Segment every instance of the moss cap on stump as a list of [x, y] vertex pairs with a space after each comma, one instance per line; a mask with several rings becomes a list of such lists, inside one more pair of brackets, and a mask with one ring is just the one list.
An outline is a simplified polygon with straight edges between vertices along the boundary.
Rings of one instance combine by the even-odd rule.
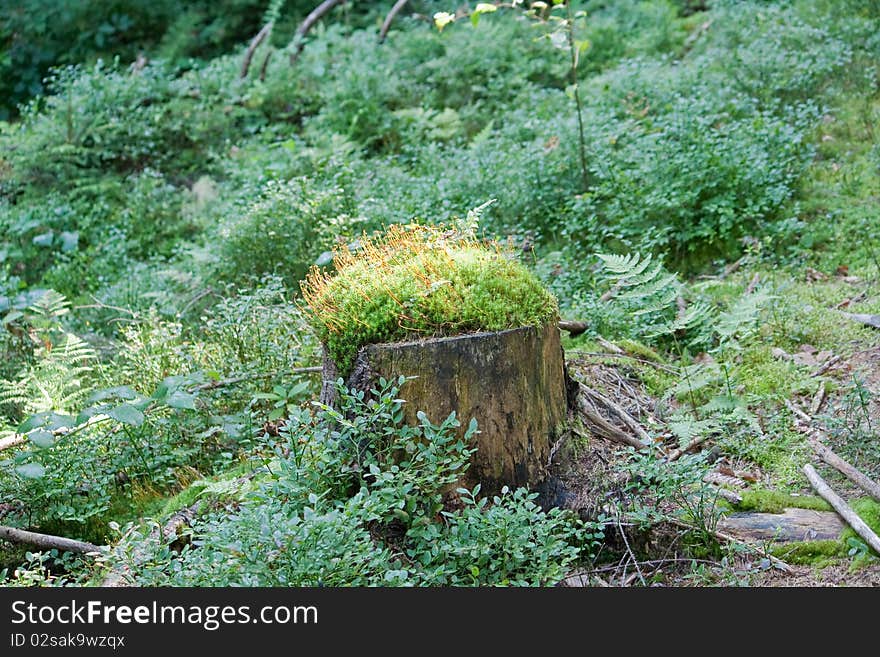
[[312, 326], [341, 374], [349, 371], [360, 348], [366, 345], [434, 337], [452, 336], [481, 331], [498, 331], [525, 326], [542, 326], [558, 318], [558, 304], [553, 296], [527, 268], [507, 254], [498, 243], [482, 241], [452, 229], [411, 224], [391, 226], [381, 237], [362, 238], [356, 250], [340, 245], [334, 251], [334, 272], [329, 273], [314, 266], [301, 286]]

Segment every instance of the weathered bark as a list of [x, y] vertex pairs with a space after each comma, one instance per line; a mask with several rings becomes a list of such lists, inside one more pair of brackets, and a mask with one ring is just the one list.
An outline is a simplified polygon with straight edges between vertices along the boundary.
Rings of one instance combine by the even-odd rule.
[[403, 8], [407, 4], [408, 0], [397, 0], [386, 17], [381, 27], [379, 34], [379, 42], [383, 43], [392, 24], [396, 16]]
[[[536, 487], [547, 479], [552, 444], [563, 431], [570, 399], [558, 326], [554, 323], [543, 327], [525, 327], [498, 332], [487, 332], [401, 343], [368, 345], [360, 351], [346, 382], [350, 389], [369, 390], [380, 376], [390, 380], [402, 375], [418, 377], [405, 384], [400, 394], [407, 402], [404, 407], [406, 423], [417, 424], [416, 412], [423, 410], [433, 423], [440, 423], [454, 410], [461, 423], [459, 433], [463, 434], [471, 418], [476, 418], [480, 431], [476, 439], [477, 451], [472, 458], [471, 466], [460, 485], [471, 486], [479, 483], [484, 493], [497, 492], [503, 485]], [[333, 405], [336, 395], [334, 383], [339, 377], [338, 369], [330, 358], [325, 357], [321, 402]]]
[[792, 508], [788, 508], [781, 513], [744, 512], [734, 513], [721, 519], [718, 524], [719, 528], [737, 537], [758, 541], [769, 541], [782, 542], [820, 540], [837, 540], [845, 526], [836, 513], [829, 511], [821, 511]]

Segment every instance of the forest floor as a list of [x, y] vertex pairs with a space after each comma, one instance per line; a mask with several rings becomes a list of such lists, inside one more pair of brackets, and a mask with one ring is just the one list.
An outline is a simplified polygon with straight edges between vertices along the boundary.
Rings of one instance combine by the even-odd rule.
[[[706, 517], [695, 519], [689, 509], [677, 508], [673, 494], [656, 496], [654, 503], [672, 518], [685, 512], [689, 523], [618, 524], [618, 533], [608, 541], [609, 552], [604, 561], [600, 558], [590, 571], [573, 571], [561, 586], [700, 586], [847, 587], [880, 586], [880, 564], [876, 561], [853, 562], [850, 555], [826, 556], [818, 550], [806, 560], [811, 562], [775, 564], [765, 557], [779, 552], [791, 538], [782, 536], [782, 509], [769, 509], [780, 521], [778, 538], [759, 541], [746, 530], [724, 529], [738, 541], [719, 541], [719, 552], [697, 559], [688, 536], [695, 528], [713, 532], [726, 517], [739, 509], [712, 497]], [[826, 428], [830, 422], [845, 427], [853, 425], [850, 382], [859, 380], [865, 398], [858, 421], [869, 427], [880, 427], [880, 347], [870, 341], [856, 340], [849, 342], [849, 355], [839, 355], [805, 344], [794, 356], [777, 351], [776, 356], [817, 372], [817, 394], [783, 402], [778, 411], [794, 407], [812, 417], [811, 426], [825, 438], [824, 444], [877, 471], [872, 455], [859, 455], [858, 435], [839, 431], [830, 439]], [[565, 505], [588, 517], [603, 509], [622, 508], [635, 487], [629, 487], [632, 471], [628, 466], [633, 450], [600, 438], [575, 436], [576, 446], [567, 453], [572, 459], [561, 469], [569, 497]], [[650, 363], [604, 340], [599, 350], [571, 350], [568, 365], [572, 377], [592, 385], [641, 422], [653, 423], [664, 413], [663, 400], [651, 395], [643, 381], [644, 369], [632, 366]], [[799, 482], [777, 479], [772, 471], [763, 471], [753, 462], [727, 454], [711, 438], [691, 451], [698, 459], [706, 456], [716, 472], [728, 475], [728, 488], [737, 493], [756, 491], [758, 496], [784, 490], [795, 505], [799, 496], [815, 500], [806, 476]], [[856, 485], [815, 456], [810, 459], [841, 497], [849, 501], [866, 495]], [[664, 367], [654, 362], [649, 367]]]

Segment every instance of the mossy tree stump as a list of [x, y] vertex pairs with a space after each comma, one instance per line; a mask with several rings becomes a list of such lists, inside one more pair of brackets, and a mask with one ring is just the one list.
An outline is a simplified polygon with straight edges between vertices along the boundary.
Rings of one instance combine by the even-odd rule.
[[[433, 423], [438, 424], [454, 411], [461, 424], [458, 434], [463, 435], [471, 418], [476, 418], [479, 428], [471, 465], [460, 484], [470, 487], [478, 483], [485, 494], [497, 492], [502, 486], [535, 488], [547, 479], [552, 445], [563, 429], [568, 409], [568, 397], [563, 353], [558, 326], [553, 322], [541, 327], [524, 327], [494, 332], [484, 332], [406, 342], [368, 345], [360, 349], [346, 382], [348, 388], [369, 391], [381, 376], [390, 381], [401, 375], [417, 377], [403, 385], [400, 395], [405, 401], [405, 422], [417, 425], [417, 411], [424, 411]], [[325, 355], [321, 398], [324, 403], [334, 404], [339, 370], [331, 358]]]

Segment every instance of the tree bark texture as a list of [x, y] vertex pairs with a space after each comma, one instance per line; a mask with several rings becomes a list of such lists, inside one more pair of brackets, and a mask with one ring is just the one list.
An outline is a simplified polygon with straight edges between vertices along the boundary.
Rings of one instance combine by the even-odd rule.
[[[554, 323], [543, 327], [525, 327], [497, 332], [486, 332], [400, 343], [369, 345], [361, 349], [346, 382], [349, 389], [370, 390], [379, 378], [393, 379], [401, 375], [418, 377], [404, 384], [400, 396], [406, 400], [405, 422], [417, 425], [416, 413], [422, 409], [433, 423], [441, 423], [453, 410], [461, 423], [459, 431], [463, 435], [471, 418], [476, 418], [480, 432], [476, 438], [477, 451], [461, 485], [472, 486], [479, 483], [484, 493], [495, 493], [503, 486], [535, 488], [546, 480], [552, 446], [564, 429], [570, 396], [558, 326]], [[336, 395], [334, 383], [340, 374], [335, 364], [325, 356], [321, 401], [333, 405]]]

